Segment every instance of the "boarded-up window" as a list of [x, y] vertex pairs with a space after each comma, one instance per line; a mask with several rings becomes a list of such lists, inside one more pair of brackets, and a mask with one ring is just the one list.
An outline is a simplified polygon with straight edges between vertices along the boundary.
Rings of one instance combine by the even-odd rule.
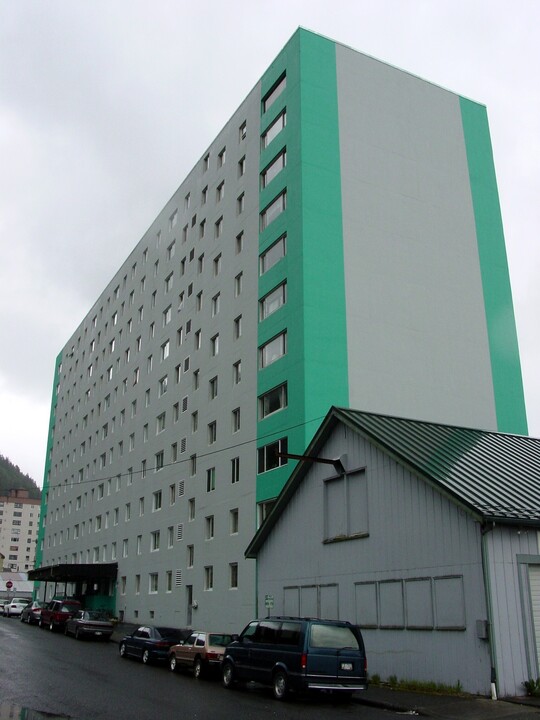
[[355, 596], [356, 624], [363, 628], [374, 628], [378, 627], [377, 589], [377, 583], [373, 582], [361, 583], [355, 585]]
[[325, 542], [333, 542], [367, 536], [368, 531], [367, 481], [365, 471], [348, 474], [326, 481], [324, 485]]
[[434, 590], [436, 625], [437, 629], [451, 630], [466, 629], [464, 590], [462, 576], [450, 576], [448, 577], [440, 577], [434, 578]]
[[433, 608], [431, 582], [430, 578], [423, 578], [421, 579], [413, 579], [405, 581], [406, 626], [411, 629], [433, 629]]
[[380, 609], [380, 627], [393, 628], [404, 628], [403, 583], [399, 580], [397, 581], [380, 582], [379, 587]]
[[283, 597], [283, 611], [286, 616], [300, 616], [299, 587], [290, 587], [288, 588], [284, 588]]

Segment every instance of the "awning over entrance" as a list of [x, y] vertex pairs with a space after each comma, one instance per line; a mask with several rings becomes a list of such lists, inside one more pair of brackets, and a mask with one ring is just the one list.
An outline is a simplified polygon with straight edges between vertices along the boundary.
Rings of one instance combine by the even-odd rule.
[[75, 582], [80, 581], [93, 582], [106, 579], [116, 580], [118, 567], [118, 563], [106, 563], [102, 564], [62, 564], [37, 568], [28, 572], [28, 579], [32, 581], [67, 582]]

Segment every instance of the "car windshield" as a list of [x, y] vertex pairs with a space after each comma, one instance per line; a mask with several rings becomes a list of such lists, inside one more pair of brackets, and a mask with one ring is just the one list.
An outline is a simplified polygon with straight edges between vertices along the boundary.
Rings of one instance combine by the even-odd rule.
[[14, 598], [10, 601], [13, 603], [21, 604], [25, 604], [25, 606], [28, 602], [28, 599], [18, 598]]
[[350, 628], [346, 626], [320, 624], [314, 623], [311, 628], [310, 646], [316, 648], [328, 648], [337, 649], [346, 647], [358, 650], [359, 646], [358, 640]]
[[232, 639], [231, 635], [225, 634], [209, 634], [209, 645], [214, 646], [220, 646], [224, 647], [231, 643]]
[[80, 605], [77, 604], [63, 603], [60, 609], [61, 612], [72, 612], [80, 610]]
[[100, 611], [87, 611], [84, 615], [85, 619], [91, 620], [93, 621], [97, 620], [106, 621], [109, 619], [106, 614]]

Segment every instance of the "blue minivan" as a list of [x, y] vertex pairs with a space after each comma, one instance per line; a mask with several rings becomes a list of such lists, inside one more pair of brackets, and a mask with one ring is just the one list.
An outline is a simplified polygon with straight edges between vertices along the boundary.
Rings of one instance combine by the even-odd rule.
[[366, 690], [368, 685], [366, 655], [363, 640], [359, 628], [346, 621], [328, 620], [300, 617], [271, 617], [251, 622], [225, 650], [222, 665], [223, 686], [230, 689], [235, 683], [253, 681], [271, 686], [276, 699], [283, 700], [290, 691], [319, 690], [334, 691], [349, 694], [357, 690]]

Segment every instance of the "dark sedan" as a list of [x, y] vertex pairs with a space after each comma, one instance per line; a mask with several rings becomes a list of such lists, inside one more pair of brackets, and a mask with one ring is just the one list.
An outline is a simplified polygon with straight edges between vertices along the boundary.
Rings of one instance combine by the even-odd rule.
[[134, 657], [139, 659], [146, 664], [153, 661], [167, 661], [170, 648], [186, 639], [190, 635], [190, 631], [176, 628], [157, 626], [141, 626], [132, 633], [121, 640], [119, 646], [119, 652], [121, 657]]
[[29, 624], [38, 624], [41, 616], [41, 611], [45, 604], [44, 602], [38, 600], [34, 600], [26, 605], [21, 614], [20, 617], [21, 622], [26, 622]]
[[103, 612], [92, 610], [81, 610], [66, 622], [64, 631], [66, 635], [72, 635], [77, 639], [81, 639], [85, 637], [93, 637], [99, 639], [109, 639], [113, 633], [114, 625], [107, 616]]

